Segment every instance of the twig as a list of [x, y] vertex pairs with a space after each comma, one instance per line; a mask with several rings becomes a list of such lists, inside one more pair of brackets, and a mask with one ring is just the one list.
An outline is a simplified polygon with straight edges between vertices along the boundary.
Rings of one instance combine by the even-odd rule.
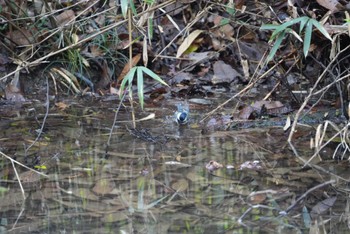
[[26, 199], [24, 190], [19, 176], [15, 166], [14, 163], [14, 162], [15, 161], [11, 160], [12, 165], [16, 176], [21, 190], [24, 201]]
[[1, 151], [0, 150], [0, 155], [4, 156], [5, 157], [11, 161], [12, 161], [17, 164], [23, 167], [36, 173], [40, 175], [48, 178], [48, 176], [47, 175], [33, 169], [13, 159], [12, 158]]
[[107, 146], [111, 145], [110, 144], [111, 137], [117, 121], [117, 117], [122, 104], [126, 95], [126, 93], [125, 91], [121, 99], [117, 109], [115, 113], [114, 120], [112, 126], [110, 130], [109, 137], [107, 142]]
[[50, 104], [49, 97], [49, 87], [48, 78], [46, 77], [47, 92], [46, 93], [46, 100], [45, 104], [46, 108], [46, 112], [40, 129], [38, 134], [36, 138], [32, 143], [30, 146], [25, 149], [25, 155], [27, 155], [28, 150], [38, 141], [43, 131], [49, 111], [49, 102]]

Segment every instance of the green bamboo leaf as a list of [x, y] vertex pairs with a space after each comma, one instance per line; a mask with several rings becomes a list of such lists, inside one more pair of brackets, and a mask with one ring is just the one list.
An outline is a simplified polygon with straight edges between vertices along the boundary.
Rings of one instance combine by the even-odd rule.
[[323, 25], [322, 25], [316, 20], [312, 19], [310, 20], [311, 24], [312, 24], [328, 39], [332, 41], [332, 39], [328, 32], [326, 30]]
[[123, 17], [126, 18], [127, 14], [127, 12], [129, 5], [129, 0], [121, 0], [121, 9]]
[[276, 29], [271, 36], [271, 38], [274, 38], [275, 37], [280, 33], [290, 26], [291, 26], [302, 21], [306, 19], [310, 19], [308, 17], [304, 16], [305, 17], [300, 17], [284, 23], [278, 27]]
[[305, 19], [300, 22], [299, 34], [301, 34], [301, 33], [303, 29], [307, 22], [308, 23], [310, 19], [311, 18], [303, 18]]
[[137, 80], [138, 94], [139, 100], [141, 107], [142, 110], [144, 106], [144, 84], [143, 73], [141, 67], [138, 67], [137, 72]]
[[269, 24], [265, 24], [261, 26], [260, 29], [261, 30], [274, 30], [280, 26], [280, 25]]
[[150, 77], [154, 79], [160, 83], [164, 85], [169, 86], [166, 82], [162, 80], [159, 76], [149, 69], [145, 67], [140, 67], [144, 73], [145, 73], [150, 76]]
[[132, 84], [133, 78], [136, 71], [137, 67], [135, 67], [131, 69], [130, 70], [127, 74], [123, 79], [121, 84], [119, 92], [119, 96], [121, 97], [125, 90], [125, 86], [128, 81], [128, 88], [130, 88]]
[[306, 25], [304, 40], [303, 47], [304, 56], [307, 57], [311, 42], [312, 30], [312, 26], [313, 26], [311, 22], [309, 21]]
[[271, 61], [271, 60], [275, 55], [277, 51], [277, 50], [280, 46], [285, 36], [286, 32], [285, 31], [283, 32], [278, 35], [274, 45], [271, 50], [267, 58], [267, 62]]
[[134, 6], [134, 1], [132, 0], [130, 0], [130, 7], [133, 14], [133, 15], [137, 15], [137, 11], [135, 5]]
[[154, 31], [153, 22], [153, 17], [152, 17], [148, 19], [148, 36], [149, 40], [152, 40], [153, 38], [153, 29]]

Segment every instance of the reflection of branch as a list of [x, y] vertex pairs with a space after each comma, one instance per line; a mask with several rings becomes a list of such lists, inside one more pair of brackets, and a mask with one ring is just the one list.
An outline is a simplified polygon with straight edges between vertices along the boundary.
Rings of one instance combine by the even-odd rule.
[[[280, 216], [284, 216], [288, 214], [293, 208], [299, 204], [299, 202], [303, 200], [307, 195], [313, 191], [325, 186], [337, 182], [334, 180], [329, 180], [312, 188], [307, 191], [301, 196], [291, 205], [285, 210], [279, 212]], [[273, 210], [281, 210], [278, 208], [273, 207], [257, 204], [259, 205], [254, 205], [249, 207], [238, 220], [239, 223], [243, 225], [244, 225], [243, 220], [244, 217], [254, 209], [263, 208]]]
[[25, 150], [25, 155], [27, 155], [28, 150], [38, 141], [43, 131], [46, 120], [48, 115], [49, 109], [49, 89], [48, 78], [46, 78], [47, 91], [46, 94], [46, 102], [45, 104], [46, 108], [46, 112], [44, 117], [43, 122], [40, 129], [38, 134], [36, 138], [29, 147], [28, 146]]
[[9, 156], [5, 154], [1, 151], [0, 150], [0, 155], [1, 155], [12, 161], [17, 164], [23, 167], [36, 173], [45, 177], [49, 177], [47, 175], [33, 169], [13, 159]]
[[48, 176], [40, 172], [28, 167], [25, 165], [13, 159], [7, 155], [0, 151], [0, 155], [1, 155], [5, 157], [11, 161], [12, 165], [18, 181], [22, 194], [24, 200], [26, 198], [25, 195], [25, 193], [19, 176], [15, 166], [15, 163], [19, 165], [36, 173], [43, 176], [48, 177]]
[[280, 212], [280, 215], [285, 215], [289, 212], [296, 206], [297, 206], [300, 201], [304, 199], [307, 195], [313, 191], [325, 186], [336, 182], [335, 180], [331, 180], [327, 181], [323, 183], [316, 186], [315, 186], [307, 191], [301, 196], [291, 205], [285, 210]]

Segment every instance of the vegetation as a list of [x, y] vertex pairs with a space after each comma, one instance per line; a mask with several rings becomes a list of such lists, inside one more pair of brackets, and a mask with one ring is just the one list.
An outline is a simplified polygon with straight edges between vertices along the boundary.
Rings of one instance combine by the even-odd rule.
[[[287, 119], [284, 130], [289, 132], [288, 142], [297, 159], [306, 167], [311, 167], [347, 182], [341, 175], [335, 175], [312, 163], [328, 146], [333, 150], [327, 159], [345, 160], [350, 159], [349, 120], [350, 111], [349, 52], [350, 18], [345, 1], [251, 1], [245, 0], [231, 1], [162, 1], [150, 0], [138, 1], [130, 0], [110, 1], [30, 1], [6, 0], [0, 2], [0, 88], [4, 91], [1, 97], [6, 101], [21, 102], [28, 98], [45, 100], [46, 113], [36, 140], [25, 149], [25, 153], [43, 137], [46, 118], [50, 110], [50, 103], [53, 99], [57, 108], [64, 109], [67, 105], [58, 101], [62, 97], [97, 97], [103, 99], [112, 95], [118, 106], [108, 142], [108, 147], [117, 121], [119, 110], [123, 107], [132, 114], [133, 129], [127, 129], [155, 143], [158, 138], [153, 136], [147, 131], [136, 131], [136, 114], [142, 114], [149, 106], [171, 98], [183, 101], [195, 97], [203, 102], [210, 97], [225, 97], [226, 101], [204, 115], [198, 122], [205, 126], [205, 121], [229, 125], [225, 120], [233, 122], [237, 119], [247, 121], [265, 117], [284, 115]], [[306, 160], [293, 143], [299, 136], [297, 130], [298, 121], [311, 112], [322, 112], [325, 116], [322, 123], [315, 124], [315, 131], [309, 137], [312, 152]], [[163, 195], [145, 203], [146, 193], [157, 187], [152, 185], [148, 191], [141, 179], [138, 186], [140, 203], [136, 205], [125, 198], [125, 204], [132, 210], [148, 212], [169, 196]], [[220, 110], [231, 102], [228, 118], [214, 119], [216, 115], [222, 117]], [[13, 159], [9, 159], [19, 180], [15, 165], [25, 165]], [[182, 193], [189, 186], [184, 182], [178, 190]], [[241, 222], [254, 207], [252, 205], [239, 220]], [[333, 184], [335, 180], [330, 180], [316, 189]], [[264, 205], [255, 208], [272, 208]], [[23, 198], [25, 192], [20, 182]], [[329, 113], [336, 113], [328, 120]], [[36, 169], [47, 169], [37, 165]], [[1, 152], [2, 157], [10, 158]], [[128, 96], [129, 104], [124, 102]]]

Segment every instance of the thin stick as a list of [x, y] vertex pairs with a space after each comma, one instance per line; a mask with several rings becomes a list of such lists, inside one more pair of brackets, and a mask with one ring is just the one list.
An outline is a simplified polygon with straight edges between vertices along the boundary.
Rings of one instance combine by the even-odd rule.
[[33, 169], [13, 159], [9, 156], [5, 154], [1, 151], [0, 150], [0, 155], [4, 156], [5, 157], [11, 161], [12, 161], [17, 164], [23, 167], [36, 173], [43, 176], [48, 178], [48, 176], [47, 175]]
[[301, 196], [291, 205], [285, 210], [280, 212], [281, 215], [285, 215], [291, 211], [296, 206], [297, 206], [300, 201], [304, 199], [307, 195], [313, 191], [323, 187], [325, 186], [337, 182], [334, 180], [330, 180], [323, 183], [313, 187], [308, 190]]
[[19, 176], [13, 161], [11, 160], [12, 165], [16, 176], [21, 190], [24, 201], [26, 198], [24, 190]]
[[49, 87], [48, 78], [46, 77], [47, 90], [46, 95], [46, 100], [45, 104], [46, 108], [46, 112], [44, 118], [39, 132], [36, 138], [32, 143], [30, 146], [25, 149], [25, 155], [27, 155], [28, 150], [38, 141], [43, 131], [49, 111], [49, 102], [50, 104], [49, 97]]

